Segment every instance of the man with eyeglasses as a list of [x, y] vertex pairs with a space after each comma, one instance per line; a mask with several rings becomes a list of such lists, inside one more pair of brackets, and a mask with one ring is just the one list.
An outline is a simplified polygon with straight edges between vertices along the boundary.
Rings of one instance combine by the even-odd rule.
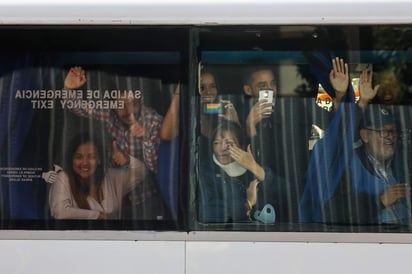
[[362, 111], [359, 129], [359, 134], [362, 145], [355, 150], [343, 177], [330, 200], [323, 207], [323, 213], [326, 222], [348, 224], [402, 224], [408, 222], [410, 218], [410, 187], [407, 183], [409, 180], [407, 175], [408, 171], [403, 161], [398, 161], [397, 144], [398, 135], [396, 119], [389, 109], [378, 105], [371, 105]]

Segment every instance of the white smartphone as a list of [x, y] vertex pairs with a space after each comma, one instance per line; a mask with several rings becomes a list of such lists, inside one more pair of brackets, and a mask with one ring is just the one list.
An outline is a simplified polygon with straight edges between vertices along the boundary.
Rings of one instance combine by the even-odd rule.
[[[259, 101], [263, 99], [266, 99], [268, 103], [273, 103], [273, 90], [269, 89], [264, 89], [266, 90], [260, 90], [259, 93]], [[272, 109], [272, 107], [268, 107], [267, 109], [271, 111]], [[270, 115], [271, 113], [272, 112], [268, 112], [264, 114], [266, 114]]]

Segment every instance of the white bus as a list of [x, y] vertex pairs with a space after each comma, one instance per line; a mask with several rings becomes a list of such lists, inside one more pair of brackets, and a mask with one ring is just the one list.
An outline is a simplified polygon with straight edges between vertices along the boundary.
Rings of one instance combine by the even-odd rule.
[[[408, 269], [408, 251], [412, 248], [410, 181], [412, 138], [412, 84], [411, 79], [412, 47], [412, 3], [406, 0], [386, 1], [295, 0], [287, 1], [159, 1], [78, 1], [15, 1], [0, 3], [0, 207], [0, 253], [4, 259], [0, 269], [5, 273], [143, 272], [160, 273], [246, 273], [258, 271], [286, 273], [380, 273]], [[365, 148], [367, 160], [374, 157], [361, 133], [362, 129], [384, 138], [392, 150], [381, 172], [376, 166], [360, 172], [364, 157], [355, 165], [357, 152]], [[357, 121], [363, 101], [368, 96], [368, 107], [389, 109], [391, 120]], [[388, 202], [384, 186], [368, 183], [381, 181], [398, 186], [394, 201]], [[271, 104], [259, 99], [260, 90], [273, 93]], [[357, 184], [353, 182], [359, 174], [366, 176]], [[335, 80], [340, 80], [344, 87], [340, 90]]]

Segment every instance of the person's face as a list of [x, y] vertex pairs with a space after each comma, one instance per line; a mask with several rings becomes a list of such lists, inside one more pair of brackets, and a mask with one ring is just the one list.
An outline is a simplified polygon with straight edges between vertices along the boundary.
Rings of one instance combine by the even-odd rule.
[[382, 163], [389, 159], [393, 156], [395, 149], [397, 135], [396, 130], [396, 125], [393, 123], [384, 125], [382, 128], [367, 128], [361, 129], [360, 133], [362, 140], [365, 145], [368, 152], [376, 159]]
[[230, 155], [229, 148], [234, 145], [239, 146], [239, 142], [235, 135], [230, 131], [222, 131], [224, 132], [219, 132], [217, 133], [213, 142], [213, 152], [216, 158], [220, 163], [225, 165], [230, 163], [234, 161], [231, 157]]
[[100, 162], [97, 150], [94, 144], [90, 143], [86, 143], [80, 145], [75, 152], [73, 156], [72, 162], [72, 166], [74, 171], [80, 178], [85, 179], [92, 177], [95, 172], [97, 167]]
[[385, 74], [381, 77], [379, 82], [378, 97], [380, 103], [388, 105], [398, 104], [401, 98], [401, 88], [399, 84], [399, 82], [395, 74], [393, 73], [389, 73]]
[[255, 71], [251, 76], [251, 80], [249, 84], [244, 86], [244, 92], [248, 95], [254, 98], [258, 98], [259, 96], [259, 91], [262, 90], [269, 89], [273, 90], [273, 97], [275, 97], [277, 92], [275, 76], [271, 70], [258, 70], [260, 71]]
[[135, 121], [139, 119], [142, 107], [142, 98], [140, 99], [118, 99], [118, 102], [123, 101], [124, 105], [124, 108], [121, 108], [115, 109], [115, 112], [123, 124], [127, 126], [131, 126]]
[[201, 75], [200, 88], [200, 89], [201, 102], [213, 102], [217, 95], [217, 89], [215, 80], [214, 76], [208, 73], [206, 73]]

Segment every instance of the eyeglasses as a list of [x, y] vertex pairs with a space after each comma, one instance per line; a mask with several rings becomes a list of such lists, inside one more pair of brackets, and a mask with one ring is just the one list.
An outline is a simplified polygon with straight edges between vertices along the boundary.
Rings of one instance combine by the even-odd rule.
[[371, 131], [378, 132], [380, 137], [385, 138], [389, 136], [390, 135], [395, 136], [395, 138], [398, 134], [397, 130], [393, 129], [390, 130], [386, 129], [378, 129], [380, 130], [370, 128], [366, 128], [366, 129]]

